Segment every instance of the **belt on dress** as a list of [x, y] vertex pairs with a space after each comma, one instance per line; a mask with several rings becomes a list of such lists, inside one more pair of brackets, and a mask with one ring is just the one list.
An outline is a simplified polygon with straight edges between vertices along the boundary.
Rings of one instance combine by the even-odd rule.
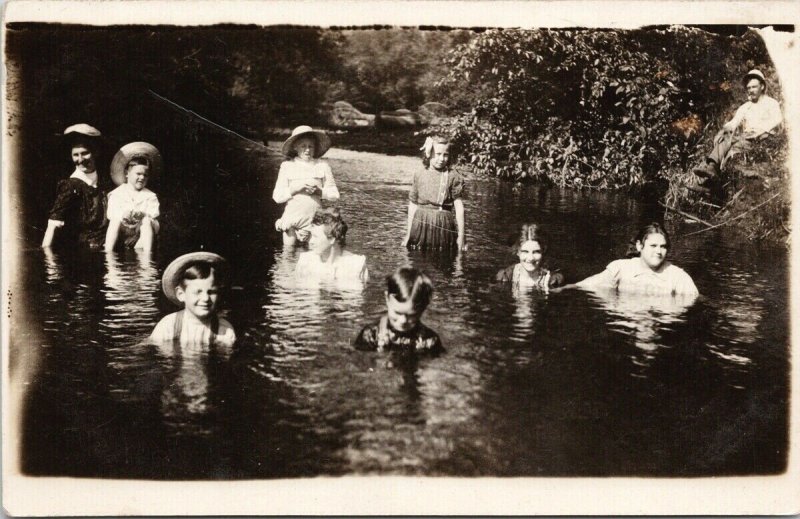
[[452, 206], [445, 206], [437, 204], [432, 204], [429, 203], [425, 204], [418, 204], [422, 207], [427, 208], [434, 208], [438, 210], [439, 211], [451, 211]]

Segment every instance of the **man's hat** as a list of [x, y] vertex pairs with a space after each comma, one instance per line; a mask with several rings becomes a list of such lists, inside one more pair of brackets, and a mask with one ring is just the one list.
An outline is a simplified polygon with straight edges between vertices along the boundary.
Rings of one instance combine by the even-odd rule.
[[746, 86], [750, 79], [755, 79], [759, 80], [766, 90], [766, 81], [765, 77], [762, 72], [757, 69], [751, 69], [743, 78], [743, 82]]

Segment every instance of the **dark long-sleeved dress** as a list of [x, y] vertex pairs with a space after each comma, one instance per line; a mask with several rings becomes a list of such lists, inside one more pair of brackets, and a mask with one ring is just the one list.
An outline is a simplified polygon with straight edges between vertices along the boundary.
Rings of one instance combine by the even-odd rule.
[[56, 199], [49, 214], [49, 219], [62, 221], [66, 224], [59, 233], [59, 241], [70, 240], [94, 248], [102, 248], [105, 238], [107, 224], [106, 211], [106, 188], [102, 184], [95, 187], [89, 185], [79, 178], [71, 177], [58, 182]]
[[454, 200], [463, 198], [464, 192], [464, 180], [460, 173], [453, 170], [448, 170], [440, 172], [432, 168], [415, 172], [409, 196], [409, 202], [418, 205], [411, 224], [408, 244], [409, 248], [449, 250], [456, 248], [458, 232], [454, 211]]

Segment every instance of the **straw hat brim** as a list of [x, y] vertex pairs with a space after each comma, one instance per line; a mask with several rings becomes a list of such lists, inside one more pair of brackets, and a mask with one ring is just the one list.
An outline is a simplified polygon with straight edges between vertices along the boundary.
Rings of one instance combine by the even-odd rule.
[[310, 129], [290, 136], [283, 144], [281, 149], [282, 155], [289, 156], [296, 141], [303, 136], [313, 135], [316, 139], [315, 158], [319, 158], [327, 152], [331, 146], [330, 138], [324, 131]]
[[176, 287], [180, 284], [182, 276], [185, 270], [194, 263], [201, 262], [210, 263], [217, 269], [226, 273], [228, 266], [227, 261], [222, 257], [214, 253], [201, 251], [189, 253], [178, 257], [169, 264], [162, 275], [162, 290], [166, 297], [173, 303], [180, 306], [181, 304], [176, 295]]
[[110, 169], [110, 175], [113, 181], [116, 185], [120, 185], [126, 182], [125, 168], [132, 157], [142, 155], [147, 157], [151, 164], [150, 173], [150, 180], [157, 178], [160, 174], [163, 166], [163, 162], [160, 154], [157, 148], [151, 144], [144, 142], [133, 142], [123, 146], [113, 157]]

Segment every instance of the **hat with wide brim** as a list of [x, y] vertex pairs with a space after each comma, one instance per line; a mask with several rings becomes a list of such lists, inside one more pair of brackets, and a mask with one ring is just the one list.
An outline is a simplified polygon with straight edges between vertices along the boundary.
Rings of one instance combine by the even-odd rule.
[[65, 136], [79, 135], [93, 137], [101, 137], [101, 132], [92, 126], [84, 123], [80, 123], [67, 127], [63, 132]]
[[327, 152], [331, 145], [330, 139], [326, 133], [320, 130], [315, 130], [309, 126], [304, 125], [296, 127], [293, 131], [291, 135], [282, 145], [281, 151], [285, 156], [289, 156], [292, 151], [295, 142], [300, 138], [304, 136], [310, 135], [314, 136], [316, 140], [315, 153], [315, 158], [319, 158]]
[[176, 287], [181, 283], [184, 272], [195, 263], [208, 263], [218, 270], [220, 276], [227, 275], [228, 264], [224, 258], [214, 253], [201, 251], [189, 253], [178, 257], [169, 264], [162, 275], [162, 289], [165, 295], [170, 301], [179, 306], [181, 303], [178, 299], [176, 293]]
[[70, 126], [65, 129], [63, 133], [66, 142], [68, 146], [73, 147], [80, 144], [88, 145], [98, 147], [102, 141], [102, 135], [100, 131], [93, 126], [83, 123], [78, 123]]
[[161, 156], [157, 148], [151, 144], [144, 142], [133, 142], [123, 146], [114, 156], [111, 164], [110, 173], [112, 180], [116, 185], [120, 185], [126, 182], [126, 167], [130, 160], [135, 157], [146, 157], [151, 164], [150, 171], [150, 178], [151, 180], [159, 176], [163, 165]]
[[766, 89], [766, 81], [765, 77], [762, 72], [757, 69], [751, 69], [743, 78], [743, 82], [746, 86], [750, 79], [758, 79]]

